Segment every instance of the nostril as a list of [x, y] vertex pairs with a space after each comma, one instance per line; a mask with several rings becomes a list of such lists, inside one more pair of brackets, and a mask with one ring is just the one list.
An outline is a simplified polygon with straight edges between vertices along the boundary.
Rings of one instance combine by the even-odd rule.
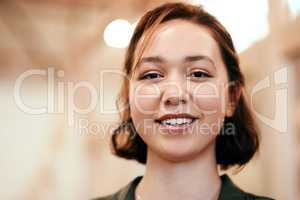
[[178, 97], [171, 97], [167, 99], [165, 103], [168, 105], [172, 105], [185, 104], [186, 102], [186, 100], [182, 98]]

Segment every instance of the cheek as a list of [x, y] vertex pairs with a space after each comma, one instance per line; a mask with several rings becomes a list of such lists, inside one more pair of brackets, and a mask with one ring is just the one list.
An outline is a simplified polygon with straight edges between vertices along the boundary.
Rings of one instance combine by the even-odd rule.
[[130, 88], [129, 97], [130, 109], [132, 113], [132, 115], [139, 115], [139, 117], [143, 117], [143, 118], [154, 113], [155, 113], [159, 106], [159, 102], [160, 92], [158, 87], [154, 85], [139, 84], [135, 84]]
[[225, 113], [226, 98], [226, 89], [223, 85], [225, 84], [220, 83], [208, 82], [204, 82], [206, 83], [201, 83], [194, 86], [193, 91], [193, 97], [197, 111], [202, 112], [204, 113], [202, 114], [220, 114]]

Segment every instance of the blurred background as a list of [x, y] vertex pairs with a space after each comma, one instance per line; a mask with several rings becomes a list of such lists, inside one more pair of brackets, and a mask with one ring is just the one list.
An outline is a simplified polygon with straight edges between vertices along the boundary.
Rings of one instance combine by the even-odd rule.
[[[69, 200], [81, 200], [112, 193], [132, 180], [135, 176], [143, 174], [145, 168], [135, 162], [117, 158], [110, 153], [109, 144], [109, 137], [118, 119], [115, 102], [122, 78], [121, 69], [125, 51], [136, 22], [144, 12], [166, 1], [162, 0], [88, 0], [0, 0], [0, 108], [1, 114], [0, 121], [0, 199], [9, 200], [46, 200], [50, 199]], [[249, 97], [262, 132], [261, 152], [238, 174], [234, 170], [227, 172], [241, 188], [257, 194], [270, 196], [280, 200], [291, 200], [300, 199], [300, 90], [298, 86], [300, 79], [300, 0], [228, 0], [224, 1], [210, 0], [186, 1], [196, 5], [201, 4], [221, 21], [231, 34], [241, 59], [242, 69], [246, 77]]]

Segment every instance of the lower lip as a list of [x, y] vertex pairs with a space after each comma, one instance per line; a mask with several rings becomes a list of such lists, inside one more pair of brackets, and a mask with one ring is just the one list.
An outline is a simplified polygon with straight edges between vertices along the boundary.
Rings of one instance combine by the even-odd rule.
[[188, 133], [191, 132], [193, 124], [194, 124], [196, 120], [195, 119], [192, 123], [188, 124], [187, 124], [176, 126], [167, 125], [159, 124], [159, 130], [165, 133], [172, 135], [183, 135]]

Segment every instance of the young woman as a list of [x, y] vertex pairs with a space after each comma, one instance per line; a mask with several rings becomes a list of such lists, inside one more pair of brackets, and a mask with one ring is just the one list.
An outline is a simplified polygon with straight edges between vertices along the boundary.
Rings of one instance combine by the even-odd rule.
[[124, 70], [127, 75], [123, 82], [118, 102], [122, 122], [112, 137], [112, 147], [116, 155], [128, 159], [134, 159], [146, 166], [144, 177], [138, 177], [126, 186], [110, 196], [99, 198], [98, 200], [216, 200], [269, 199], [244, 192], [235, 185], [227, 175], [219, 176], [218, 167], [223, 170], [233, 166], [241, 167], [248, 163], [258, 149], [259, 145], [258, 131], [244, 95], [244, 77], [240, 70], [238, 57], [229, 34], [221, 24], [211, 15], [199, 7], [181, 3], [166, 3], [146, 13], [138, 23], [128, 48], [125, 60]]

